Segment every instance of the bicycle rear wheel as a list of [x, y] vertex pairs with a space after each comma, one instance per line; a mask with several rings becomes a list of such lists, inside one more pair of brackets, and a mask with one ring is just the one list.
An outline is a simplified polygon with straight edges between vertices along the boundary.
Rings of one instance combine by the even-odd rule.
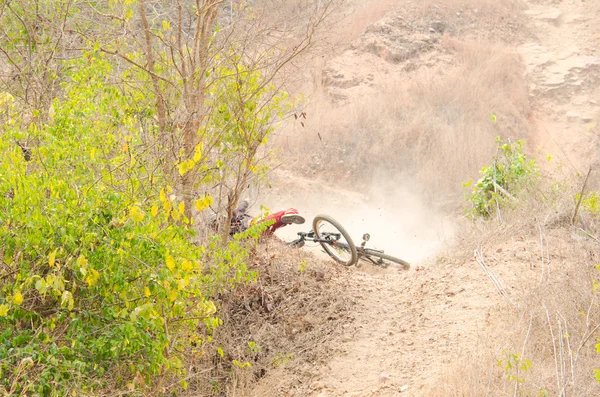
[[[334, 219], [327, 215], [317, 215], [313, 221], [313, 230], [326, 253], [339, 263], [348, 266], [355, 264], [358, 258], [356, 247], [346, 230]], [[333, 235], [337, 235], [334, 239]]]
[[[359, 259], [360, 259], [373, 264], [384, 267], [387, 267], [393, 264], [401, 266], [405, 270], [410, 269], [410, 264], [403, 260], [376, 250], [365, 248], [359, 255]], [[379, 259], [377, 260], [373, 258]]]

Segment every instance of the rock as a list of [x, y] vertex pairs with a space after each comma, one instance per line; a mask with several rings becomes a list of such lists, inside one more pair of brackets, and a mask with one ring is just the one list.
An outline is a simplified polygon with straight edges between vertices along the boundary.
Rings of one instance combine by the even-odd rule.
[[314, 390], [320, 390], [324, 388], [325, 388], [325, 383], [321, 381], [318, 381], [313, 383], [312, 388]]
[[557, 24], [562, 16], [562, 11], [557, 8], [551, 8], [543, 6], [536, 6], [524, 12], [525, 14], [530, 16], [541, 21], [549, 22]]
[[581, 115], [578, 113], [574, 111], [568, 111], [566, 114], [568, 121], [577, 121], [581, 120]]
[[388, 373], [383, 372], [379, 374], [379, 381], [381, 382], [385, 382], [389, 380], [390, 378], [390, 377], [389, 373]]
[[400, 392], [404, 392], [408, 390], [409, 388], [409, 386], [407, 385], [403, 385], [405, 386], [400, 387]]
[[446, 26], [444, 25], [446, 24], [441, 21], [436, 21], [431, 24], [430, 31], [432, 30], [440, 34], [444, 33]]

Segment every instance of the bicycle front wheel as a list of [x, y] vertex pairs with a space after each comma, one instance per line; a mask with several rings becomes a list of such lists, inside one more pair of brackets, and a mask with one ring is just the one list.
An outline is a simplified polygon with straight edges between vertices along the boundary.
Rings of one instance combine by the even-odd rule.
[[346, 230], [334, 219], [327, 215], [317, 215], [313, 221], [313, 230], [322, 247], [328, 255], [341, 264], [348, 266], [355, 264], [358, 258], [357, 250], [355, 245]]
[[376, 250], [365, 248], [364, 251], [361, 251], [359, 259], [361, 259], [368, 262], [379, 266], [386, 267], [390, 266], [392, 264], [398, 265], [406, 270], [410, 269], [410, 264], [403, 260]]

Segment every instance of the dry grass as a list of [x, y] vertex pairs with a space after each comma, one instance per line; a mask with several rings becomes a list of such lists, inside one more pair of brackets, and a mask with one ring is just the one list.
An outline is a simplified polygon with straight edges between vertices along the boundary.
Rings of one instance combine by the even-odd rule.
[[[190, 388], [190, 395], [209, 395], [238, 396], [256, 388], [259, 381], [268, 373], [276, 371], [286, 378], [286, 385], [291, 386], [295, 384], [291, 379], [308, 378], [311, 374], [298, 370], [307, 362], [313, 363], [332, 353], [327, 342], [337, 335], [342, 323], [347, 323], [353, 298], [346, 295], [343, 278], [339, 274], [345, 270], [328, 262], [324, 262], [301, 250], [293, 250], [272, 239], [265, 239], [253, 253], [251, 269], [258, 271], [258, 281], [224, 295], [219, 300], [219, 312], [224, 324], [215, 331], [213, 347], [198, 364], [199, 368], [207, 368], [208, 372], [200, 373]], [[262, 386], [271, 393], [279, 386], [273, 383]], [[243, 364], [248, 362], [251, 366], [243, 368], [232, 365], [233, 359]], [[219, 355], [215, 346], [220, 346], [224, 353], [223, 359]], [[271, 382], [278, 377], [270, 376]]]
[[[463, 354], [447, 371], [445, 383], [435, 390], [434, 396], [580, 395], [599, 395], [600, 388], [593, 371], [600, 368], [596, 346], [600, 334], [600, 297], [594, 286], [600, 274], [597, 268], [600, 252], [600, 242], [594, 238], [599, 232], [594, 216], [583, 208], [580, 220], [574, 227], [569, 223], [574, 209], [574, 196], [581, 186], [582, 178], [563, 180], [560, 190], [543, 189], [546, 198], [542, 201], [532, 196], [530, 200], [523, 199], [519, 207], [505, 213], [501, 224], [492, 222], [477, 230], [478, 237], [470, 239], [470, 244], [482, 246], [486, 254], [486, 260], [495, 274], [501, 278], [519, 309], [498, 308], [492, 312], [487, 328], [482, 331], [482, 341], [475, 343], [472, 350]], [[507, 359], [510, 354], [519, 354], [521, 362], [528, 359], [532, 366], [517, 373], [515, 367], [507, 368]], [[518, 376], [518, 382], [511, 376]]]
[[[399, 83], [386, 89], [375, 97], [363, 99], [343, 108], [321, 110], [323, 125], [319, 133], [324, 142], [317, 139], [307, 143], [306, 136], [302, 136], [296, 154], [304, 163], [309, 163], [313, 172], [327, 171], [331, 178], [352, 177], [353, 184], [358, 180], [405, 185], [416, 182], [434, 199], [454, 193], [461, 194], [461, 183], [470, 178], [477, 178], [479, 169], [488, 163], [496, 150], [495, 137], [517, 139], [528, 138], [530, 131], [527, 118], [529, 110], [528, 97], [520, 58], [515, 52], [503, 46], [477, 42], [463, 42], [446, 37], [445, 46], [454, 58], [452, 66], [443, 66], [433, 74], [420, 76], [419, 81], [408, 86]], [[492, 115], [496, 115], [497, 121], [492, 121]]]

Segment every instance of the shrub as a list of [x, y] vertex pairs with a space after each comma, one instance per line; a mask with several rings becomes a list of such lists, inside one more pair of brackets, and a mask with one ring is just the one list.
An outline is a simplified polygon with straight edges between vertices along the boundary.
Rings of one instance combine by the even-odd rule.
[[[109, 381], [132, 390], [145, 387], [161, 391], [157, 377], [180, 375], [179, 387], [186, 388], [184, 355], [201, 356], [214, 328], [221, 324], [211, 297], [215, 294], [254, 279], [256, 275], [246, 267], [247, 252], [242, 238], [261, 234], [258, 226], [226, 244], [214, 239], [207, 247], [192, 244], [194, 231], [185, 215], [184, 205], [145, 155], [148, 148], [141, 124], [148, 113], [141, 95], [121, 90], [107, 83], [111, 67], [99, 54], [91, 53], [72, 64], [62, 98], [53, 102], [50, 121], [33, 123], [25, 130], [15, 101], [6, 93], [0, 97], [0, 227], [0, 390], [5, 394], [65, 395], [78, 392], [90, 393], [110, 386]], [[200, 211], [211, 203], [207, 198], [196, 203]], [[14, 143], [26, 141], [36, 143], [24, 149]]]
[[[493, 212], [495, 206], [499, 207], [512, 201], [516, 201], [516, 197], [523, 188], [533, 185], [539, 176], [539, 171], [536, 161], [527, 157], [523, 150], [524, 141], [520, 140], [513, 143], [505, 143], [499, 138], [495, 138], [498, 145], [498, 153], [491, 166], [483, 167], [480, 172], [481, 177], [468, 195], [468, 200], [472, 206], [470, 213], [488, 218]], [[472, 180], [462, 185], [469, 188], [472, 184]]]

